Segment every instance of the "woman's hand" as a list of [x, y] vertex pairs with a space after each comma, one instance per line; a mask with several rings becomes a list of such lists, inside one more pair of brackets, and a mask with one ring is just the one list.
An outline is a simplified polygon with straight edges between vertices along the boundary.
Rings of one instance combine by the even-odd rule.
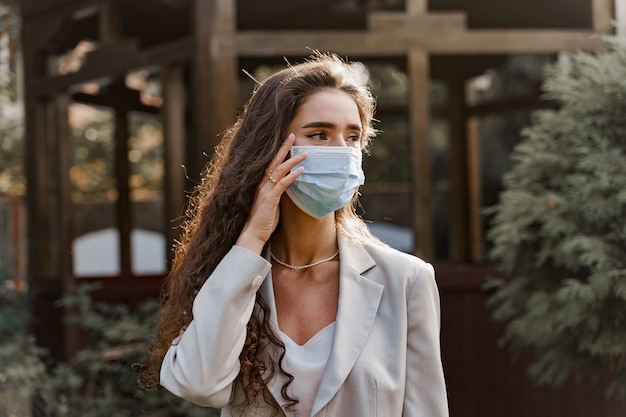
[[306, 158], [305, 152], [296, 156], [285, 160], [295, 140], [295, 136], [292, 132], [287, 138], [272, 161], [258, 187], [255, 196], [250, 214], [235, 245], [240, 246], [260, 254], [265, 244], [277, 226], [279, 217], [279, 204], [282, 194], [288, 187], [303, 171], [302, 166], [290, 173], [292, 168]]

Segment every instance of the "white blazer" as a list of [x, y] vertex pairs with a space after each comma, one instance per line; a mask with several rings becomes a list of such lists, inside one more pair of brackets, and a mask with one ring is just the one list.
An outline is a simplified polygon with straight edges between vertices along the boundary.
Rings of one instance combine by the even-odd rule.
[[[340, 236], [340, 292], [334, 339], [331, 353], [314, 401], [311, 416], [340, 417], [444, 417], [448, 416], [447, 397], [441, 360], [439, 339], [440, 323], [439, 297], [432, 266], [415, 257], [387, 247], [355, 244]], [[245, 410], [235, 407], [244, 399], [240, 384], [235, 382], [240, 369], [239, 356], [245, 342], [246, 326], [253, 310], [256, 293], [259, 287], [272, 309], [272, 324], [278, 330], [270, 271], [271, 265], [267, 260], [243, 248], [234, 246], [219, 264], [196, 296], [193, 307], [193, 320], [182, 334], [174, 341], [166, 354], [161, 367], [161, 385], [174, 394], [202, 406], [222, 408], [221, 416], [285, 416], [282, 406], [286, 404], [280, 392], [284, 380], [278, 375], [268, 383], [266, 397], [274, 400], [278, 406], [274, 408], [261, 399], [256, 405]]]

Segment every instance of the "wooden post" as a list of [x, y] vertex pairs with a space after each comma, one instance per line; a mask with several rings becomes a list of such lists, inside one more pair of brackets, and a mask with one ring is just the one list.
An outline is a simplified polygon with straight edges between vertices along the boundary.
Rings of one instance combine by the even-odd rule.
[[119, 0], [109, 0], [102, 4], [99, 17], [100, 31], [100, 37], [101, 41], [105, 42], [118, 41], [122, 36], [122, 21]]
[[50, 109], [49, 99], [37, 96], [33, 85], [35, 80], [46, 76], [46, 54], [40, 50], [40, 45], [37, 41], [37, 32], [30, 22], [22, 22], [22, 39], [24, 51], [25, 147], [26, 178], [28, 186], [26, 197], [27, 223], [27, 257], [26, 274], [29, 290], [32, 295], [30, 306], [33, 316], [42, 318], [41, 322], [33, 324], [33, 329], [39, 344], [48, 348], [54, 357], [63, 358], [65, 354], [64, 339], [60, 336], [64, 330], [62, 313], [53, 305], [61, 292], [59, 278], [55, 275], [52, 242], [51, 224], [56, 221], [53, 216], [53, 206], [50, 198], [49, 179], [54, 156], [49, 145], [51, 139], [49, 135]]
[[237, 88], [236, 65], [236, 55], [231, 46], [234, 42], [235, 34], [235, 2], [230, 0], [195, 0], [195, 25], [196, 47], [194, 77], [196, 86], [195, 91], [195, 120], [196, 130], [195, 135], [201, 144], [199, 149], [192, 150], [196, 159], [189, 165], [194, 171], [189, 173], [195, 178], [207, 159], [201, 155], [205, 152], [211, 155], [219, 141], [219, 136], [234, 120], [236, 109]]
[[42, 275], [49, 275], [52, 271], [51, 237], [49, 227], [52, 220], [48, 190], [48, 176], [47, 176], [49, 157], [46, 140], [47, 106], [45, 101], [29, 94], [28, 82], [26, 83], [25, 114], [25, 149], [40, 151], [25, 152], [27, 172], [26, 178], [28, 186], [26, 197], [26, 206], [28, 214], [27, 231], [28, 236], [27, 243], [27, 273], [29, 284], [32, 288], [36, 281], [41, 279]]
[[[72, 141], [68, 113], [70, 98], [67, 93], [59, 93], [54, 100], [54, 118], [55, 132], [53, 136], [56, 140], [56, 152], [55, 156], [56, 164], [55, 180], [56, 186], [56, 213], [55, 217], [58, 221], [55, 233], [56, 238], [53, 244], [56, 249], [58, 260], [58, 269], [56, 273], [60, 282], [61, 295], [72, 294], [74, 287], [72, 256], [73, 232], [73, 206], [71, 196], [71, 185], [69, 172], [72, 162]], [[63, 322], [63, 345], [65, 358], [71, 358], [79, 348], [79, 331], [76, 324]], [[75, 314], [75, 309], [63, 307], [63, 317]]]
[[132, 259], [130, 238], [132, 227], [132, 205], [130, 201], [130, 187], [129, 183], [130, 171], [128, 157], [128, 136], [129, 132], [128, 125], [127, 109], [124, 105], [124, 93], [126, 89], [122, 81], [118, 81], [112, 88], [112, 94], [117, 97], [116, 101], [121, 104], [114, 108], [115, 126], [114, 136], [115, 150], [115, 159], [118, 196], [117, 206], [117, 224], [119, 229], [120, 245], [119, 249], [120, 263], [120, 273], [122, 277], [130, 277], [132, 273], [131, 259]]
[[180, 65], [165, 67], [162, 76], [163, 105], [161, 109], [162, 113], [164, 140], [164, 163], [165, 169], [164, 184], [165, 215], [167, 223], [166, 233], [168, 266], [171, 264], [173, 252], [171, 250], [180, 233], [178, 229], [184, 216], [185, 198], [185, 186], [186, 182], [185, 173], [185, 133], [186, 129], [185, 122], [185, 89], [183, 69]]
[[469, 238], [468, 242], [469, 248], [469, 260], [474, 263], [480, 262], [484, 259], [483, 252], [484, 248], [483, 239], [483, 223], [480, 211], [482, 203], [482, 189], [480, 151], [480, 142], [477, 130], [477, 120], [474, 118], [467, 120], [466, 137], [467, 144], [466, 149], [467, 153], [466, 157], [468, 170], [467, 175], [468, 199], [468, 208]]
[[616, 32], [618, 36], [626, 36], [626, 0], [614, 0], [615, 4], [615, 20], [617, 25]]
[[613, 30], [611, 22], [614, 18], [613, 4], [613, 0], [592, 0], [592, 16], [593, 28], [595, 32], [601, 34], [612, 33]]
[[466, 133], [466, 120], [464, 112], [465, 106], [465, 96], [464, 79], [460, 76], [453, 73], [448, 78], [448, 108], [450, 132], [450, 146], [451, 212], [452, 216], [451, 221], [452, 237], [450, 255], [451, 261], [464, 262], [469, 260], [468, 194], [467, 177], [468, 169]]
[[432, 260], [434, 253], [431, 204], [431, 186], [429, 140], [429, 123], [430, 119], [429, 102], [429, 57], [425, 51], [411, 50], [408, 55], [408, 75], [411, 82], [409, 100], [409, 121], [411, 140], [410, 146], [411, 158], [411, 184], [412, 188], [411, 197], [412, 225], [414, 233], [414, 253], [428, 260]]
[[69, 123], [68, 109], [71, 98], [66, 94], [58, 94], [55, 98], [54, 103], [56, 150], [56, 180], [58, 221], [58, 231], [56, 238], [55, 246], [59, 248], [59, 272], [65, 288], [69, 289], [67, 280], [72, 274], [73, 213], [71, 195], [71, 184], [69, 174], [72, 162], [72, 141]]
[[[116, 207], [116, 214], [119, 237], [119, 251], [120, 273], [121, 277], [130, 277], [132, 273], [132, 247], [131, 242], [132, 220], [132, 205], [130, 201], [130, 192], [129, 177], [130, 171], [128, 159], [128, 110], [126, 105], [125, 96], [127, 92], [123, 80], [117, 80], [111, 87], [110, 93], [117, 105], [114, 106], [114, 112], [115, 128], [114, 132], [116, 177], [118, 196]], [[109, 0], [102, 4], [100, 16], [100, 37], [103, 42], [116, 42], [122, 38], [122, 21], [119, 0]], [[126, 286], [131, 284], [125, 281]]]
[[47, 105], [45, 100], [37, 96], [33, 90], [32, 86], [35, 79], [46, 76], [46, 58], [45, 53], [41, 52], [31, 30], [31, 25], [27, 22], [23, 22], [22, 34], [24, 67], [25, 149], [30, 151], [25, 152], [26, 178], [28, 186], [26, 197], [27, 221], [27, 263], [26, 272], [29, 286], [35, 287], [43, 274], [49, 274], [52, 269], [52, 255], [50, 251], [50, 240], [49, 225], [51, 221], [47, 186], [48, 182], [47, 168], [50, 160], [47, 150], [46, 140], [47, 118]]

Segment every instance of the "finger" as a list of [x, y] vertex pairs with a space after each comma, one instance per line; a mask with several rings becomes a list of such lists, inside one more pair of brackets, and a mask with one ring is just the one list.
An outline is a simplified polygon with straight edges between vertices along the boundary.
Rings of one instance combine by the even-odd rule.
[[301, 153], [299, 154], [284, 161], [284, 162], [277, 166], [272, 175], [274, 179], [280, 180], [284, 176], [288, 174], [293, 168], [306, 159], [307, 155], [306, 153]]
[[280, 195], [294, 182], [296, 178], [300, 176], [304, 171], [304, 167], [299, 167], [293, 170], [286, 175], [278, 181], [276, 183], [273, 188], [273, 193]]
[[285, 140], [279, 149], [276, 155], [268, 168], [270, 174], [283, 162], [290, 151], [291, 147], [295, 141], [295, 134], [291, 133]]
[[280, 180], [283, 176], [288, 174], [292, 169], [307, 158], [307, 153], [303, 152], [296, 155], [285, 160], [274, 169], [271, 176], [276, 180]]

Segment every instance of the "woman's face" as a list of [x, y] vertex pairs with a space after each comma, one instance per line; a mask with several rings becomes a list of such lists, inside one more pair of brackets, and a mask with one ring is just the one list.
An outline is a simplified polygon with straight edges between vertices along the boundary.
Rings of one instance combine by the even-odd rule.
[[357, 105], [350, 95], [339, 89], [323, 89], [309, 95], [297, 110], [295, 116], [288, 126], [287, 134], [293, 133], [296, 137], [294, 146], [349, 146], [360, 149], [361, 145], [362, 128], [361, 121]]

